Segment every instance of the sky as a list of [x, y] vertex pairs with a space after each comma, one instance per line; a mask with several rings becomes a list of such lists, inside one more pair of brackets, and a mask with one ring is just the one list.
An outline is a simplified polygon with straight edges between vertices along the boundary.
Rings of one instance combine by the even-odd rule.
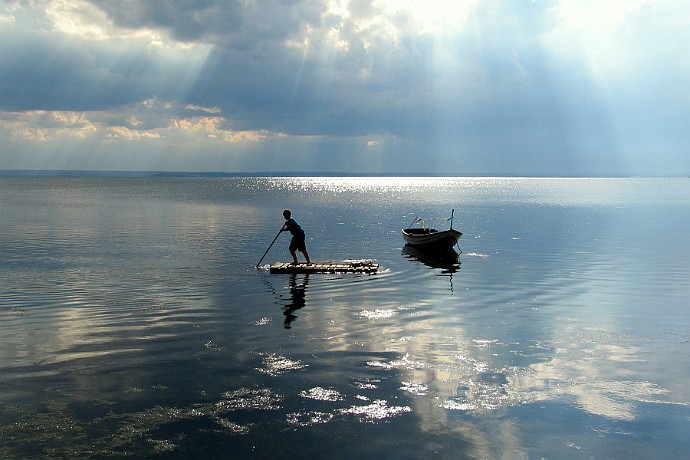
[[0, 0], [0, 169], [259, 172], [551, 176], [690, 176], [690, 3], [686, 0], [384, 0]]

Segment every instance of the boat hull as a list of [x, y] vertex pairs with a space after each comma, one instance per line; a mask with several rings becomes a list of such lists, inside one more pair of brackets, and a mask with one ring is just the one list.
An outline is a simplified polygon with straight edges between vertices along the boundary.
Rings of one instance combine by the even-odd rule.
[[462, 233], [456, 230], [452, 229], [441, 231], [437, 231], [433, 229], [415, 228], [402, 229], [402, 234], [403, 238], [408, 245], [421, 248], [450, 248], [454, 246], [461, 237]]

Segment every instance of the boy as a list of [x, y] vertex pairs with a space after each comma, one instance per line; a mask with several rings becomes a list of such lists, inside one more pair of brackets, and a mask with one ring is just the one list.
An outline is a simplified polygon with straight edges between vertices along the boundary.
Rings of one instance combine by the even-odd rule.
[[306, 248], [305, 233], [298, 223], [293, 219], [291, 217], [291, 211], [286, 209], [283, 213], [286, 222], [281, 230], [281, 231], [290, 231], [292, 238], [289, 248], [290, 253], [293, 258], [293, 264], [297, 266], [298, 262], [296, 251], [298, 250], [303, 253], [309, 266], [311, 264], [309, 256]]

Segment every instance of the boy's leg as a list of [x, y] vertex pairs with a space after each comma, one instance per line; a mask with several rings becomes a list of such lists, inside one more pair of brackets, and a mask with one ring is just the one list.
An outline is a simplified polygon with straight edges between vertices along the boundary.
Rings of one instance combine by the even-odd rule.
[[299, 264], [298, 263], [296, 252], [294, 249], [290, 248], [290, 254], [292, 255], [293, 259], [295, 265]]
[[306, 247], [302, 252], [306, 259], [307, 264], [311, 264], [309, 255], [306, 249]]

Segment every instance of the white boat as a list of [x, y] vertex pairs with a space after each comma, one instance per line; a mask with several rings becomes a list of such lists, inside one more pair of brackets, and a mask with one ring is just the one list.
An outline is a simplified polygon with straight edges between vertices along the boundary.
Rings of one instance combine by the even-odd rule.
[[[401, 230], [403, 238], [408, 245], [421, 248], [438, 249], [445, 249], [452, 248], [458, 241], [461, 237], [462, 233], [452, 228], [452, 224], [454, 212], [453, 210], [451, 217], [442, 219], [434, 218], [415, 218], [409, 227]], [[447, 230], [437, 230], [428, 226], [429, 220], [439, 220], [450, 221], [450, 228]], [[421, 227], [412, 227], [416, 224], [421, 224]]]

